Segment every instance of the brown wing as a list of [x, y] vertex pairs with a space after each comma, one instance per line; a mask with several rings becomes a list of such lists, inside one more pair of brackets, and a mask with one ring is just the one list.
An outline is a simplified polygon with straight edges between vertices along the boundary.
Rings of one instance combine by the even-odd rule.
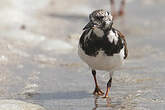
[[124, 51], [125, 55], [124, 59], [126, 59], [128, 55], [127, 43], [126, 42], [125, 37], [121, 32], [117, 30], [118, 34], [121, 39], [123, 39], [125, 48], [125, 53]]

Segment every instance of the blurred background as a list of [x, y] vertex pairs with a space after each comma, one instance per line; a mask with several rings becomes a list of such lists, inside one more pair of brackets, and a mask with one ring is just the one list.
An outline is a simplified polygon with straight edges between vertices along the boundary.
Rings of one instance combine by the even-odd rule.
[[[88, 21], [88, 16], [93, 10], [100, 9], [110, 10], [111, 9], [109, 0], [0, 0], [0, 83], [0, 99], [13, 99], [26, 101], [41, 105], [48, 110], [97, 110], [95, 109], [103, 110], [107, 109], [120, 110], [165, 110], [165, 79], [164, 75], [165, 69], [165, 43], [165, 24], [165, 0], [126, 0], [125, 11], [125, 15], [114, 20], [114, 27], [121, 31], [126, 37], [129, 53], [128, 58], [122, 70], [116, 71], [114, 74], [114, 78], [110, 95], [111, 99], [110, 104], [107, 105], [107, 101], [101, 98], [95, 97], [91, 94], [94, 88], [94, 82], [89, 68], [79, 58], [77, 54], [78, 41], [82, 31], [82, 29]], [[100, 85], [105, 92], [108, 75], [101, 71], [98, 71], [103, 74], [97, 74]], [[115, 0], [116, 11], [118, 10], [120, 5], [120, 0]]]

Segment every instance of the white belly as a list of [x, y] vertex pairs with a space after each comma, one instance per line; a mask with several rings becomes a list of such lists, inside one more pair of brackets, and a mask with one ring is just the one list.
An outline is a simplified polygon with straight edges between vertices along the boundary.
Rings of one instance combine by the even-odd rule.
[[90, 68], [100, 70], [110, 71], [114, 70], [118, 68], [122, 65], [124, 58], [123, 60], [124, 54], [124, 48], [122, 49], [120, 53], [116, 54], [115, 54], [112, 56], [106, 56], [103, 51], [100, 51], [98, 55], [96, 56], [90, 56], [86, 55], [80, 46], [79, 46], [78, 50], [78, 54], [82, 60], [88, 64]]

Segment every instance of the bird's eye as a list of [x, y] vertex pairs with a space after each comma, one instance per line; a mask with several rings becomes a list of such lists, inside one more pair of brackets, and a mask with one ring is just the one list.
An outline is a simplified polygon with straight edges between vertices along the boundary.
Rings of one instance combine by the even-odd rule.
[[97, 20], [101, 20], [105, 17], [103, 16], [97, 16], [96, 18]]

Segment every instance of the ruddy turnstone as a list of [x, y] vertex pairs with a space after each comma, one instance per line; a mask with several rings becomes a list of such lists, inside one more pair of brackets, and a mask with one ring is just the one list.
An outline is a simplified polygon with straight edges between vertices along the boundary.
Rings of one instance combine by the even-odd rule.
[[119, 31], [112, 27], [113, 23], [113, 18], [109, 11], [105, 11], [102, 9], [99, 10], [96, 10], [92, 12], [89, 16], [89, 22], [83, 29], [84, 31], [80, 38], [79, 43], [78, 54], [83, 61], [88, 64], [90, 68], [91, 68], [95, 83], [95, 89], [93, 93], [93, 94], [98, 95], [102, 95], [104, 94], [100, 89], [97, 83], [96, 74], [96, 70], [101, 70], [108, 71], [110, 74], [110, 78], [107, 84], [107, 89], [104, 97], [108, 97], [108, 93], [110, 90], [112, 79], [112, 77], [113, 71], [120, 67], [125, 59], [126, 59], [128, 51], [127, 52], [127, 47], [125, 38]]

